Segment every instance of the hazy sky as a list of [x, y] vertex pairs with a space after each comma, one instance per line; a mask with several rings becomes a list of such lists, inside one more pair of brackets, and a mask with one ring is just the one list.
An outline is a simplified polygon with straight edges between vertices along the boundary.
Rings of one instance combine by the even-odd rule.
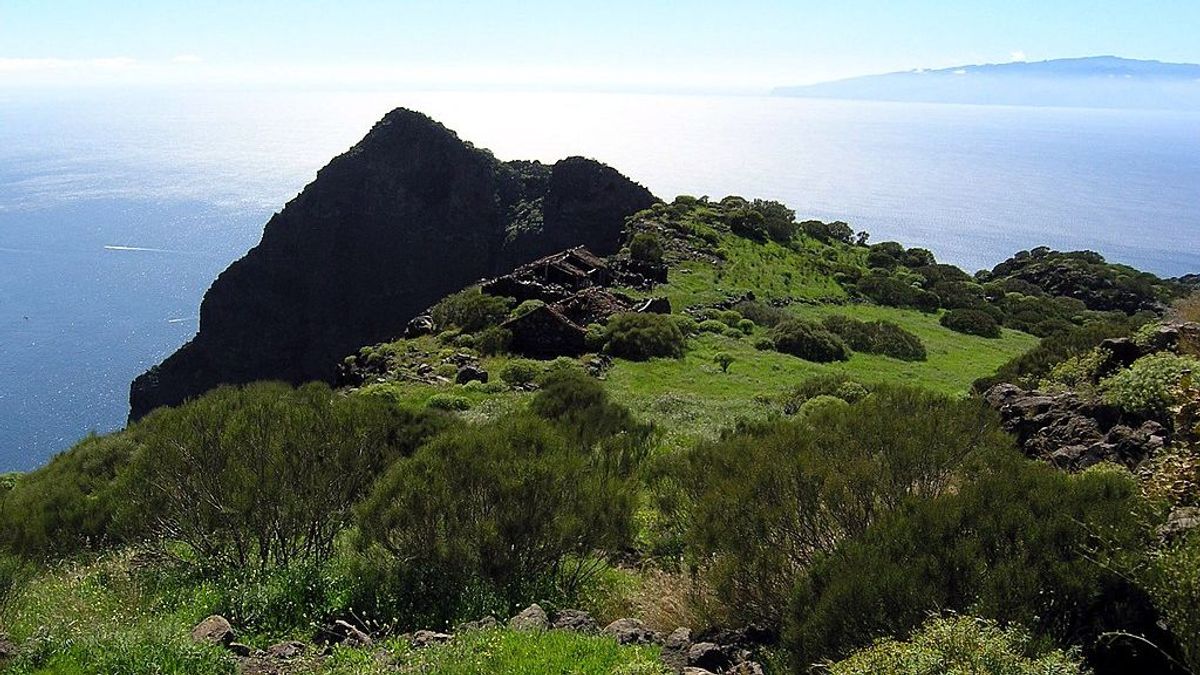
[[1200, 0], [1014, 0], [975, 2], [968, 0], [865, 0], [698, 2], [527, 0], [523, 2], [316, 0], [0, 0], [0, 86], [107, 84], [263, 84], [345, 86], [405, 86], [751, 90], [911, 68], [1105, 54], [1200, 63]]

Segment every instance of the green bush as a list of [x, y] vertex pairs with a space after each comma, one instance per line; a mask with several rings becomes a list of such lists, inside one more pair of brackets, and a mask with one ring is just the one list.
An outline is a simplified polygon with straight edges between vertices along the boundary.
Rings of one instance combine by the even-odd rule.
[[731, 328], [727, 327], [720, 333], [725, 337], [737, 340], [743, 338], [746, 334], [737, 328]]
[[521, 414], [497, 423], [462, 428], [440, 435], [409, 458], [398, 461], [382, 477], [368, 500], [358, 510], [360, 527], [366, 542], [381, 546], [407, 567], [426, 570], [435, 577], [449, 581], [438, 588], [466, 587], [481, 580], [514, 605], [543, 597], [548, 588], [570, 593], [596, 569], [593, 556], [619, 550], [630, 540], [636, 491], [630, 481], [600, 469], [605, 462], [591, 450], [570, 443], [549, 422]]
[[1165, 416], [1170, 407], [1178, 403], [1185, 386], [1189, 386], [1193, 376], [1200, 368], [1200, 361], [1192, 357], [1180, 356], [1170, 352], [1160, 352], [1139, 358], [1130, 367], [1104, 379], [1100, 385], [1105, 401], [1132, 414], [1161, 418]]
[[[1137, 485], [1127, 472], [1103, 469], [1072, 476], [1012, 454], [989, 462], [955, 489], [921, 493], [852, 538], [801, 576], [793, 594], [785, 640], [797, 663], [844, 656], [884, 636], [904, 634], [920, 624], [932, 610], [969, 611], [990, 619], [1023, 624], [1064, 644], [1080, 644], [1100, 659], [1098, 639], [1107, 631], [1124, 630], [1141, 634], [1155, 627], [1145, 603], [1117, 570], [1113, 557], [1145, 548], [1147, 533], [1140, 523], [1148, 514], [1138, 495]], [[1119, 653], [1107, 653], [1109, 661], [1117, 661]]]
[[971, 309], [951, 309], [942, 315], [940, 321], [941, 325], [954, 331], [961, 333], [988, 338], [998, 338], [1001, 334], [1000, 325], [991, 315], [984, 311]]
[[854, 237], [854, 231], [847, 223], [840, 221], [829, 223], [813, 220], [802, 222], [799, 226], [807, 235], [827, 244], [834, 243], [850, 244]]
[[1186, 538], [1171, 544], [1155, 554], [1146, 573], [1148, 586], [1152, 597], [1165, 623], [1177, 640], [1185, 663], [1193, 672], [1200, 672], [1200, 603], [1196, 602], [1200, 595], [1200, 534], [1193, 533]]
[[680, 358], [683, 354], [686, 342], [685, 337], [675, 320], [669, 315], [646, 313], [628, 313], [615, 315], [608, 321], [606, 350], [615, 356], [632, 360], [644, 360], [656, 357]]
[[752, 300], [743, 300], [733, 307], [743, 318], [751, 321], [755, 324], [767, 327], [773, 327], [788, 317], [788, 313], [779, 308], [771, 306], [761, 302]]
[[823, 322], [825, 328], [842, 338], [851, 350], [866, 353], [879, 354], [907, 361], [924, 361], [927, 357], [927, 352], [920, 338], [894, 323], [883, 321], [865, 322], [839, 315], [832, 315], [825, 318]]
[[842, 398], [832, 395], [819, 395], [805, 401], [798, 411], [798, 415], [803, 418], [811, 416], [816, 417], [831, 415], [849, 406], [848, 402]]
[[757, 325], [752, 320], [748, 319], [742, 319], [737, 322], [736, 328], [745, 335], [751, 335]]
[[471, 349], [475, 348], [476, 344], [475, 336], [469, 333], [462, 333], [454, 338], [451, 343], [455, 347], [461, 349]]
[[[793, 388], [782, 397], [783, 410], [785, 414], [792, 415], [797, 414], [805, 402], [812, 398], [822, 395], [833, 395], [852, 403], [864, 398], [869, 392], [865, 386], [851, 379], [843, 373], [825, 373], [809, 377]], [[842, 396], [843, 391], [850, 393], [853, 399]], [[860, 388], [862, 393], [858, 395]]]
[[862, 533], [870, 524], [914, 495], [936, 496], [957, 489], [961, 481], [1000, 453], [1014, 453], [1011, 439], [999, 429], [994, 414], [977, 400], [955, 400], [916, 389], [882, 388], [854, 404], [816, 404], [798, 421], [778, 421], [746, 428], [688, 453], [682, 481], [689, 491], [686, 511], [690, 514], [689, 547], [696, 559], [706, 561], [715, 592], [738, 621], [779, 626], [791, 591], [805, 570], [844, 540]]
[[897, 307], [910, 307], [926, 312], [933, 312], [937, 310], [940, 301], [937, 295], [906, 282], [885, 272], [873, 271], [858, 280], [855, 286], [857, 292], [878, 304]]
[[1088, 673], [1075, 654], [1039, 649], [1032, 636], [1020, 629], [1012, 626], [1005, 627], [991, 620], [952, 615], [930, 619], [906, 641], [885, 638], [843, 660], [829, 665], [826, 671], [831, 675], [942, 675], [946, 673], [958, 673], [976, 675], [1084, 675]]
[[536, 299], [529, 299], [522, 302], [515, 307], [509, 315], [514, 318], [523, 316], [542, 307], [546, 304], [544, 301]]
[[104, 436], [89, 436], [55, 457], [43, 467], [19, 478], [0, 500], [0, 542], [6, 550], [28, 557], [63, 556], [85, 548], [93, 548], [121, 540], [114, 528], [114, 516], [124, 496], [114, 483], [119, 473], [125, 469], [138, 447], [133, 433], [123, 432]]
[[724, 333], [728, 326], [723, 322], [718, 319], [713, 318], [702, 321], [698, 325], [698, 331], [702, 332], [720, 334]]
[[513, 336], [511, 331], [497, 326], [493, 326], [484, 329], [477, 334], [474, 345], [481, 354], [491, 356], [507, 353]]
[[789, 319], [773, 328], [770, 335], [776, 350], [811, 361], [820, 362], [843, 361], [848, 360], [850, 356], [849, 350], [841, 338], [813, 322], [797, 319]]
[[671, 314], [671, 318], [684, 336], [696, 335], [699, 331], [699, 323], [693, 318], [687, 315], [679, 314]]
[[650, 425], [637, 422], [627, 408], [611, 400], [601, 383], [577, 367], [549, 369], [540, 381], [542, 387], [530, 402], [530, 411], [541, 418], [554, 422], [567, 437], [586, 447], [605, 444], [608, 448], [604, 456], [620, 461], [622, 474], [638, 463], [646, 454], [653, 429]]
[[1132, 319], [1116, 320], [1108, 320], [1089, 323], [1045, 338], [1033, 349], [1011, 360], [1000, 368], [996, 375], [978, 380], [973, 385], [973, 390], [981, 394], [995, 384], [1008, 383], [1032, 389], [1057, 365], [1067, 359], [1090, 351], [1105, 339], [1129, 335], [1138, 324]]
[[500, 370], [499, 375], [502, 380], [511, 386], [527, 385], [536, 381], [543, 371], [542, 365], [536, 361], [525, 359], [515, 359], [510, 361]]
[[723, 373], [728, 373], [729, 368], [736, 359], [730, 353], [721, 351], [714, 355], [713, 359], [714, 363], [718, 365]]
[[662, 262], [664, 253], [662, 244], [656, 235], [646, 232], [640, 232], [634, 235], [630, 243], [630, 256], [632, 260], [652, 264], [658, 264]]
[[775, 350], [776, 348], [775, 342], [769, 337], [764, 336], [757, 338], [754, 342], [754, 346], [756, 350], [763, 351]]
[[438, 393], [431, 396], [426, 402], [426, 407], [433, 410], [448, 411], [468, 411], [472, 406], [470, 399], [461, 395], [442, 393]]
[[395, 408], [384, 397], [339, 395], [317, 382], [295, 389], [276, 382], [237, 387], [222, 387], [178, 408], [161, 408], [139, 422], [136, 430], [143, 443], [119, 483], [125, 492], [125, 521], [148, 526], [173, 539], [188, 544], [195, 554], [208, 563], [237, 568], [284, 566], [307, 559], [320, 560], [329, 556], [335, 537], [349, 521], [351, 508], [387, 466], [448, 425], [444, 417]]
[[469, 334], [500, 323], [508, 317], [510, 308], [515, 301], [511, 298], [502, 298], [481, 293], [478, 287], [472, 287], [446, 297], [431, 309], [431, 316], [437, 326], [443, 330], [452, 327]]

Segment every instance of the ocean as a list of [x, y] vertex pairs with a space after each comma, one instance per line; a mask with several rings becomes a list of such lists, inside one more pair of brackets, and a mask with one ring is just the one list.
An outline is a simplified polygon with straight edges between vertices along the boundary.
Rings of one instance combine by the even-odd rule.
[[607, 162], [661, 196], [739, 194], [784, 201], [802, 217], [847, 221], [879, 241], [891, 239], [932, 249], [939, 258], [971, 270], [990, 267], [1015, 251], [1045, 244], [1060, 249], [1089, 248], [1115, 260], [1168, 276], [1200, 272], [1200, 113], [851, 102], [744, 96], [425, 92], [147, 91], [0, 91], [0, 471], [33, 469], [86, 434], [118, 429], [125, 421], [129, 381], [195, 335], [201, 296], [218, 273], [257, 242], [264, 222], [300, 190], [330, 158], [352, 146], [389, 108], [404, 106], [424, 112], [503, 159], [554, 159], [581, 154]]

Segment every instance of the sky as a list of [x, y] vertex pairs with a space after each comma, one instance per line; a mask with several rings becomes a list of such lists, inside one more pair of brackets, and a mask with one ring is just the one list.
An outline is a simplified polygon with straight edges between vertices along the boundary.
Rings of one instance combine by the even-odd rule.
[[743, 0], [739, 2], [662, 2], [651, 0], [464, 1], [296, 0], [0, 0], [0, 87], [54, 87], [163, 85], [485, 88], [683, 91], [752, 91], [882, 72], [972, 64], [1109, 54], [1127, 57], [1200, 63], [1200, 0], [1014, 0], [973, 2], [969, 0]]

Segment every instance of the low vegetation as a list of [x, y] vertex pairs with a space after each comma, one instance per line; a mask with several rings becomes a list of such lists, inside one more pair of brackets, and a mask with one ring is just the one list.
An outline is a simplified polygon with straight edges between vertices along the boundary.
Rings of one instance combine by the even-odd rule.
[[[35, 472], [0, 479], [0, 629], [19, 649], [7, 672], [235, 673], [240, 663], [227, 649], [190, 640], [188, 630], [211, 613], [228, 618], [249, 650], [294, 638], [309, 650], [296, 664], [318, 673], [422, 672], [460, 674], [494, 672], [666, 673], [658, 646], [621, 645], [610, 636], [505, 629], [502, 622], [535, 601], [550, 611], [581, 608], [601, 622], [637, 617], [664, 634], [682, 625], [708, 637], [751, 625], [746, 645], [768, 673], [1047, 673], [1200, 671], [1196, 601], [1200, 562], [1191, 508], [1200, 506], [1200, 389], [1193, 381], [1197, 347], [1186, 329], [1167, 345], [1162, 320], [1192, 317], [1195, 303], [1179, 286], [1081, 252], [1029, 251], [975, 275], [938, 261], [929, 250], [869, 240], [845, 223], [802, 222], [783, 204], [760, 200], [681, 197], [634, 216], [617, 265], [636, 270], [627, 288], [606, 288], [627, 308], [648, 297], [667, 297], [670, 314], [607, 312], [562, 325], [576, 351], [551, 360], [528, 358], [503, 322], [542, 308], [543, 301], [493, 297], [473, 286], [431, 307], [432, 330], [361, 350], [341, 365], [339, 387], [269, 383], [220, 388], [176, 408], [157, 411], [119, 433], [88, 437]], [[1127, 451], [1146, 424], [1157, 445], [1121, 466], [1098, 460], [1063, 471], [1032, 458], [980, 395], [999, 382], [1046, 389], [1114, 417]], [[335, 642], [337, 621], [372, 635], [372, 648], [337, 643], [324, 653], [313, 643]], [[415, 648], [404, 635], [422, 628], [456, 633], [449, 642]], [[459, 631], [458, 625], [492, 615], [501, 627]]]

